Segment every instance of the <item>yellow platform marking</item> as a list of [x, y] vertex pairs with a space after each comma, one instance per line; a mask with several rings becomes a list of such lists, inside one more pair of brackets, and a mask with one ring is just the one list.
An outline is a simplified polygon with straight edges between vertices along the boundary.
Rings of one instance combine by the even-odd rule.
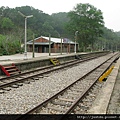
[[55, 65], [59, 65], [61, 63], [55, 58], [51, 58], [50, 61]]
[[102, 82], [104, 78], [106, 78], [111, 72], [114, 67], [113, 65], [112, 67], [105, 72], [99, 79], [100, 82]]

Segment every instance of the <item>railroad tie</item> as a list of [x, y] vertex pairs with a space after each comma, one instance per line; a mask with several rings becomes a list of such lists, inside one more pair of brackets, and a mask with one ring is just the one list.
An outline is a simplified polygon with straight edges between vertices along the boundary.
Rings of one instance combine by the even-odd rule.
[[81, 94], [77, 92], [68, 92], [68, 94], [79, 95]]
[[4, 91], [4, 90], [0, 89], [0, 94], [5, 92]]
[[23, 83], [16, 83], [16, 85], [21, 86], [23, 86]]
[[6, 91], [10, 91], [12, 89], [9, 87], [5, 87], [7, 88], [1, 88]]
[[74, 102], [75, 100], [63, 98], [60, 98], [58, 99], [64, 101], [69, 102]]
[[9, 86], [13, 88], [17, 88], [20, 87], [16, 84]]
[[82, 92], [81, 89], [72, 88], [71, 91], [75, 91]]
[[48, 107], [48, 109], [49, 109], [62, 112], [66, 112], [68, 110], [66, 109], [59, 108], [53, 107]]
[[4, 84], [5, 83], [0, 81], [0, 85]]
[[52, 101], [51, 103], [55, 105], [58, 105], [70, 107], [72, 105], [69, 103], [65, 103], [58, 101], [60, 102], [56, 101]]

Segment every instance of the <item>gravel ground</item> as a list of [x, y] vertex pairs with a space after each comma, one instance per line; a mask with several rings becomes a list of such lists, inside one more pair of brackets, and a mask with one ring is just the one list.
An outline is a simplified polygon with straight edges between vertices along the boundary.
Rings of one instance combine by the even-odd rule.
[[[115, 84], [112, 95], [108, 108], [107, 113], [110, 114], [120, 114], [120, 73], [119, 71]], [[118, 70], [120, 71], [120, 69]]]
[[64, 88], [75, 81], [82, 76], [87, 72], [88, 72], [103, 61], [107, 59], [111, 55], [107, 55], [100, 58], [83, 63], [80, 64], [74, 67], [60, 71], [55, 72], [48, 74], [48, 77], [41, 78], [38, 80], [29, 84], [25, 84], [21, 87], [17, 88], [11, 88], [13, 89], [2, 94], [0, 94], [0, 114], [22, 114], [28, 111], [48, 98]]

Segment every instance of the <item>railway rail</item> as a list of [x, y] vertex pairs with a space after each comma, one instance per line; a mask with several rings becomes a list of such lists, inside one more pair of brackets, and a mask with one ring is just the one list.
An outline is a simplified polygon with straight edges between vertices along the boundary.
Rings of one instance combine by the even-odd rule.
[[92, 100], [91, 99], [91, 97], [93, 97], [91, 93], [94, 92], [94, 88], [96, 87], [100, 87], [100, 84], [98, 80], [101, 75], [119, 58], [119, 54], [116, 54], [110, 58], [86, 74], [82, 77], [77, 80], [73, 83], [62, 90], [37, 106], [26, 113], [17, 119], [18, 120], [24, 120], [28, 118], [26, 117], [29, 117], [29, 120], [32, 119], [32, 116], [28, 116], [29, 113], [30, 114], [64, 114], [64, 115], [68, 114], [72, 114], [83, 113], [81, 112], [85, 113], [85, 111], [89, 108], [89, 104], [87, 107], [87, 101], [89, 101], [88, 99]]
[[77, 59], [66, 62], [56, 66], [51, 65], [46, 67], [38, 68], [34, 70], [26, 71], [28, 72], [23, 72], [23, 73], [8, 77], [1, 78], [0, 81], [0, 88], [1, 92], [0, 90], [1, 93], [5, 91], [8, 91], [12, 88], [10, 87], [15, 88], [16, 88], [23, 85], [23, 83], [30, 83], [30, 81], [40, 80], [38, 79], [45, 76], [44, 75], [54, 71], [62, 69], [68, 67], [79, 64], [79, 63], [84, 62], [89, 60], [94, 59], [101, 56], [106, 55], [106, 53], [101, 53], [103, 54], [92, 55], [86, 58], [81, 59]]

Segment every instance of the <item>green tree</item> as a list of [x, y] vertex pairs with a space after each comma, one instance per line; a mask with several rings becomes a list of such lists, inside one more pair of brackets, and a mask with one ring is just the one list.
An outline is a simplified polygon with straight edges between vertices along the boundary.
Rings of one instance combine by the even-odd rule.
[[5, 35], [7, 36], [3, 35], [0, 34], [0, 55], [4, 55], [13, 54], [20, 52], [21, 52], [21, 47], [20, 43], [19, 38], [14, 35]]
[[9, 31], [14, 27], [14, 23], [8, 18], [4, 17], [1, 22], [1, 28], [5, 31]]
[[[116, 50], [118, 48], [119, 48], [120, 44], [120, 41], [119, 32], [115, 32], [112, 30], [105, 27], [103, 28], [103, 32], [104, 34], [102, 36], [103, 39], [105, 39], [104, 44], [104, 48], [108, 50]], [[116, 47], [117, 47], [117, 48], [116, 48]]]
[[67, 33], [65, 29], [65, 24], [69, 21], [68, 14], [69, 13], [64, 12], [60, 12], [58, 13], [54, 13], [50, 16], [52, 17], [54, 21], [52, 23], [54, 24], [52, 24], [55, 29], [55, 31], [56, 29], [58, 33], [56, 37], [58, 37], [58, 35], [59, 33], [61, 37], [67, 37], [70, 35], [68, 34]]
[[75, 8], [74, 6], [74, 9], [68, 13], [68, 16], [70, 19], [67, 25], [66, 24], [66, 29], [71, 32], [71, 33], [74, 37], [75, 33], [75, 31], [79, 31], [77, 35], [77, 39], [79, 44], [80, 44], [80, 48], [81, 47], [81, 43], [86, 49], [87, 46], [91, 44], [93, 46], [94, 41], [95, 43], [96, 37], [101, 36], [102, 32], [103, 33], [101, 28], [104, 26], [103, 18], [101, 10], [96, 10], [98, 9], [93, 6], [89, 4], [83, 4], [79, 3], [81, 4], [77, 4]]

